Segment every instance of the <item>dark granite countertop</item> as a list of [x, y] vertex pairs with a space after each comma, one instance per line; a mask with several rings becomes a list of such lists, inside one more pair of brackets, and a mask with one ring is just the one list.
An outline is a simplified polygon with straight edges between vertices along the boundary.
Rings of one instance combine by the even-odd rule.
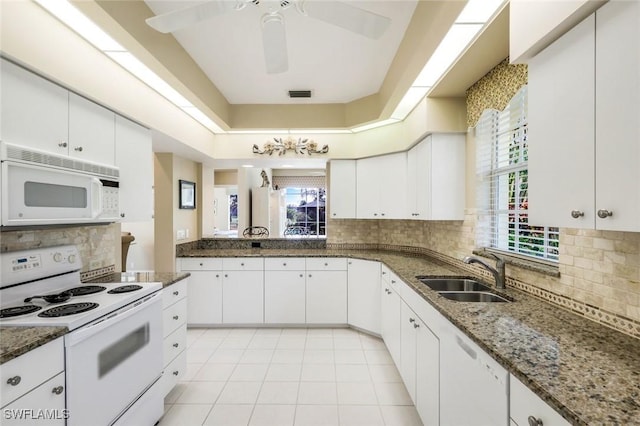
[[53, 340], [67, 333], [68, 329], [65, 327], [30, 327], [8, 326], [2, 326], [0, 329], [0, 365], [28, 352]]
[[515, 299], [514, 303], [461, 303], [445, 299], [416, 279], [416, 275], [445, 276], [468, 276], [469, 274], [436, 260], [393, 252], [369, 250], [298, 250], [252, 249], [237, 250], [195, 249], [181, 253], [180, 257], [318, 257], [329, 256], [357, 258], [382, 261], [436, 309], [570, 422], [579, 425], [613, 424], [618, 425], [640, 424], [640, 340], [611, 329], [517, 290], [509, 288], [499, 292]]

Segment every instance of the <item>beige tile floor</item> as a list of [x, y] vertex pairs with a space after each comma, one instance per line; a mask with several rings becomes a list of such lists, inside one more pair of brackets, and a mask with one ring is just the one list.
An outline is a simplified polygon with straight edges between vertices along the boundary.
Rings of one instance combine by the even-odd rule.
[[184, 379], [165, 399], [165, 413], [160, 422], [160, 426], [239, 425], [309, 426], [313, 425], [340, 426], [374, 426], [378, 425], [401, 426], [414, 426], [422, 424], [388, 352], [380, 339], [349, 329], [301, 329], [297, 328], [271, 329], [188, 329], [187, 369]]

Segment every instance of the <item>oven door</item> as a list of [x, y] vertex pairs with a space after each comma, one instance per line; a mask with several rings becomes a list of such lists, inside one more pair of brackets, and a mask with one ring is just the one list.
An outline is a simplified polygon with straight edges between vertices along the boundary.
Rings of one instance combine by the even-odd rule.
[[7, 161], [3, 161], [2, 166], [2, 226], [42, 225], [47, 224], [90, 222], [96, 221], [102, 212], [103, 185], [100, 179], [90, 175], [52, 168]]
[[[122, 414], [162, 375], [162, 303], [161, 292], [156, 292], [113, 313], [100, 320], [76, 330], [65, 336], [67, 401], [67, 407], [70, 416], [67, 422], [68, 426], [107, 425], [112, 423]], [[150, 425], [159, 419], [150, 419]]]

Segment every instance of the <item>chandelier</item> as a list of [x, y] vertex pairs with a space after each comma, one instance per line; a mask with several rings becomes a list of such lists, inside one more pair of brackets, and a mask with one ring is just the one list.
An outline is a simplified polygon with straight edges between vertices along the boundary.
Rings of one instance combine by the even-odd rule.
[[288, 151], [293, 151], [297, 154], [322, 154], [327, 153], [329, 149], [328, 145], [324, 145], [320, 149], [318, 144], [313, 140], [298, 138], [297, 141], [290, 137], [285, 139], [279, 138], [273, 138], [273, 141], [267, 141], [264, 145], [262, 151], [257, 144], [253, 144], [253, 153], [258, 154], [265, 154], [272, 155], [276, 153], [281, 156], [285, 154]]

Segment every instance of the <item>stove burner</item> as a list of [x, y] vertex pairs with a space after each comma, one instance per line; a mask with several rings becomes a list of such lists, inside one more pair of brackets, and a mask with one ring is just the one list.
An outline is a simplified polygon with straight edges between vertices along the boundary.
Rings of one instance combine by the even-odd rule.
[[83, 302], [85, 303], [75, 303], [53, 307], [44, 311], [37, 316], [42, 317], [59, 317], [71, 315], [80, 313], [88, 311], [96, 308], [100, 305], [97, 303]]
[[68, 290], [66, 291], [70, 293], [74, 296], [79, 296], [88, 295], [100, 292], [106, 290], [106, 287], [94, 285], [87, 285], [89, 286], [84, 286], [76, 287]]
[[0, 318], [7, 318], [14, 317], [31, 313], [35, 312], [43, 308], [33, 305], [25, 305], [21, 306], [2, 309], [0, 311]]
[[109, 294], [118, 294], [136, 291], [143, 288], [139, 285], [124, 285], [126, 286], [121, 286], [108, 291]]

